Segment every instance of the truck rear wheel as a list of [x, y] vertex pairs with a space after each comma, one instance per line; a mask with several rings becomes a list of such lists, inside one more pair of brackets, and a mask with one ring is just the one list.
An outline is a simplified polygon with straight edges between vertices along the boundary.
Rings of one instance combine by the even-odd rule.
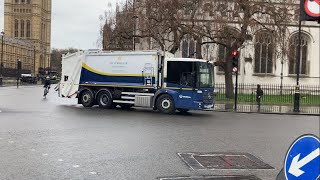
[[174, 114], [176, 109], [175, 106], [174, 102], [171, 96], [167, 94], [163, 94], [165, 95], [162, 95], [158, 98], [157, 103], [157, 108], [161, 113], [170, 114]]
[[92, 107], [94, 104], [94, 96], [92, 92], [88, 90], [84, 90], [86, 91], [83, 91], [80, 95], [81, 104], [85, 107]]
[[110, 95], [111, 94], [105, 91], [102, 92], [100, 92], [97, 98], [98, 103], [100, 108], [106, 109], [110, 109], [114, 106], [112, 106], [113, 103], [112, 96]]

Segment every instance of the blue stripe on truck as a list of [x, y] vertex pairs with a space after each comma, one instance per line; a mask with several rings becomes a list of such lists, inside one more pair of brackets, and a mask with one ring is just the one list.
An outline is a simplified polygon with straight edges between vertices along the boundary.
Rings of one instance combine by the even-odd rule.
[[[81, 73], [80, 84], [114, 84], [132, 86], [144, 86], [144, 77], [132, 76], [113, 76], [103, 75], [97, 74], [88, 70], [84, 68], [82, 68]], [[153, 85], [155, 83], [155, 79], [153, 76], [152, 81]]]

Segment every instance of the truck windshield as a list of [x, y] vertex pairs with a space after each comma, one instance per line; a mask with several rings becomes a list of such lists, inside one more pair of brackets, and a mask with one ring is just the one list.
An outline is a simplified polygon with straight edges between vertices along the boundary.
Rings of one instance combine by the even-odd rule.
[[199, 63], [197, 63], [197, 86], [200, 88], [212, 88], [213, 86], [213, 82], [214, 78], [213, 75], [213, 65], [211, 63], [201, 62]]

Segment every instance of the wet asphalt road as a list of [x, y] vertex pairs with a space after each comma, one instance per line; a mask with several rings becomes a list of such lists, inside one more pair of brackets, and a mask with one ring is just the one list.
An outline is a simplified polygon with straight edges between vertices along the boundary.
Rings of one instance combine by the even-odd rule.
[[[42, 87], [19, 88], [7, 87], [0, 89], [0, 179], [95, 179], [120, 180], [124, 179], [143, 180], [159, 179], [161, 177], [209, 175], [254, 175], [262, 179], [274, 179], [282, 167], [286, 151], [292, 142], [301, 135], [311, 133], [319, 136], [319, 117], [303, 116], [267, 115], [206, 112], [195, 112], [185, 115], [179, 114], [171, 116], [158, 113], [148, 109], [136, 109], [131, 111], [119, 110], [84, 109], [73, 100], [65, 99], [59, 99], [56, 94], [51, 91], [47, 99], [42, 98]], [[207, 170], [193, 171], [183, 162], [177, 154], [186, 152], [241, 152], [253, 154], [276, 169], [270, 170], [245, 170], [231, 171], [227, 170], [213, 171]]]

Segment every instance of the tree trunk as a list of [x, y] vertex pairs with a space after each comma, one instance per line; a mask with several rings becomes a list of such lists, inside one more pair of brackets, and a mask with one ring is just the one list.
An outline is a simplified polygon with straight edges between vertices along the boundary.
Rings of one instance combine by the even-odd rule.
[[227, 57], [225, 67], [224, 69], [225, 73], [225, 92], [226, 98], [233, 99], [234, 99], [234, 90], [232, 68], [232, 58], [231, 54], [232, 52], [228, 47], [227, 50]]

